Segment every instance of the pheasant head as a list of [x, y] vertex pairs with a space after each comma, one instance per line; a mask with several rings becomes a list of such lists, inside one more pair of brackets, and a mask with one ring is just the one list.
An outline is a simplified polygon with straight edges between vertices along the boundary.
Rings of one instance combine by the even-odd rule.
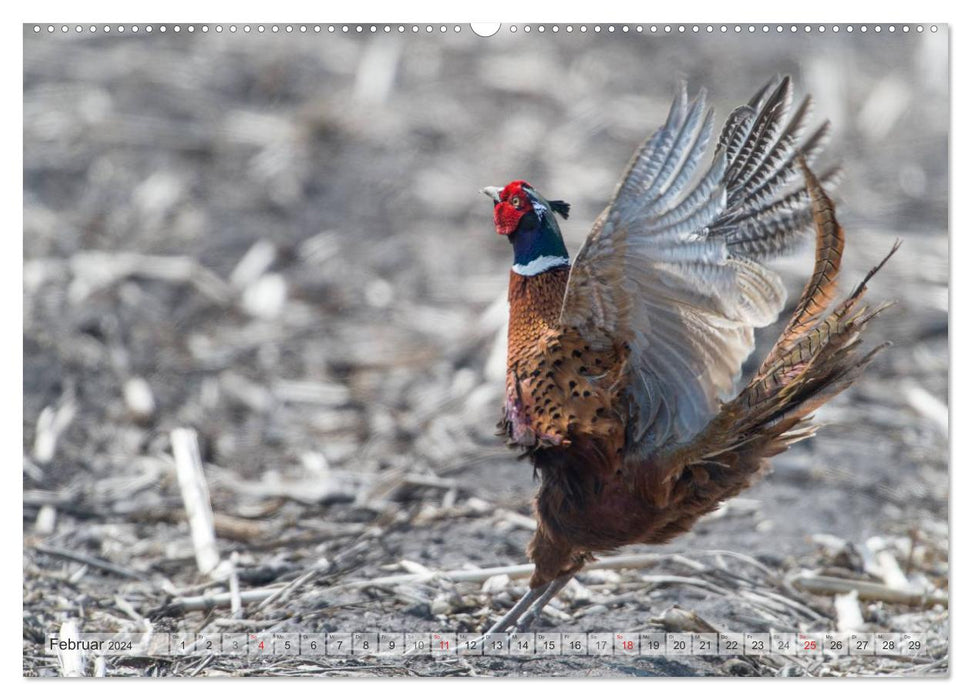
[[553, 213], [568, 218], [570, 205], [560, 200], [548, 201], [525, 181], [517, 179], [503, 188], [493, 187], [483, 188], [482, 192], [494, 200], [494, 220], [497, 233], [508, 238], [513, 247], [514, 255], [513, 270], [522, 275], [536, 275], [552, 267], [569, 264], [569, 256]]

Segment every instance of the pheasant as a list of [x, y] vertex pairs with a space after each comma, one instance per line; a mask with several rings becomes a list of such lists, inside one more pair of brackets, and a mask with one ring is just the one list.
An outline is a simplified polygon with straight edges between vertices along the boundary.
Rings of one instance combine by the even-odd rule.
[[[807, 96], [792, 113], [793, 84], [788, 77], [768, 82], [748, 103], [734, 110], [724, 125], [707, 170], [698, 171], [714, 129], [704, 90], [691, 101], [682, 85], [663, 126], [640, 147], [572, 264], [556, 219], [570, 215], [567, 202], [546, 199], [524, 179], [482, 190], [493, 199], [495, 231], [512, 243], [514, 259], [508, 287], [509, 317], [506, 394], [499, 434], [531, 460], [540, 483], [533, 505], [538, 527], [526, 551], [535, 566], [527, 593], [489, 632], [523, 629], [594, 554], [634, 543], [660, 544], [688, 531], [699, 518], [744, 489], [769, 468], [768, 459], [815, 432], [810, 413], [852, 384], [884, 344], [864, 354], [858, 347], [867, 322], [885, 307], [869, 310], [861, 303], [867, 282], [895, 252], [897, 244], [846, 300], [834, 304], [845, 236], [826, 191], [837, 171], [818, 178], [809, 167], [824, 145], [828, 122], [804, 136], [812, 102]], [[761, 263], [793, 248], [813, 226], [816, 239], [815, 267], [787, 325], [751, 380], [737, 391], [742, 364], [754, 349], [753, 329], [775, 322], [787, 296], [779, 276]]]

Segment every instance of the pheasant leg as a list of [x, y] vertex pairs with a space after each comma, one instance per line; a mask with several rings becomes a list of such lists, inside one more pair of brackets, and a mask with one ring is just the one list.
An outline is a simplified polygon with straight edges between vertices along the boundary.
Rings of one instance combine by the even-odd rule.
[[565, 574], [550, 582], [529, 591], [496, 623], [488, 630], [487, 634], [494, 633], [521, 631], [527, 629], [543, 609], [567, 584], [572, 579], [574, 574]]
[[553, 585], [552, 581], [541, 586], [528, 590], [524, 596], [501, 618], [491, 627], [487, 630], [486, 634], [500, 633], [506, 631], [510, 626], [514, 626], [519, 619], [530, 606], [540, 598]]
[[523, 615], [521, 619], [516, 625], [516, 630], [526, 630], [545, 607], [573, 578], [574, 574], [570, 573], [561, 576], [546, 585], [545, 590], [539, 598]]

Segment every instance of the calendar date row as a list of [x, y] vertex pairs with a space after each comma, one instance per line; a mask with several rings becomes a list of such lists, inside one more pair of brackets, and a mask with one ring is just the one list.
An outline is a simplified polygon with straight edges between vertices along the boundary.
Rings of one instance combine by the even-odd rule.
[[47, 638], [46, 650], [52, 654], [76, 651], [107, 656], [169, 656], [242, 655], [254, 657], [305, 656], [435, 656], [461, 654], [497, 656], [574, 655], [647, 656], [699, 655], [704, 656], [776, 655], [795, 656], [849, 655], [870, 656], [925, 656], [926, 639], [922, 633], [773, 633], [553, 632], [486, 634], [439, 632], [424, 633], [398, 632], [259, 633], [228, 633], [82, 634], [77, 638], [63, 639], [54, 634]]

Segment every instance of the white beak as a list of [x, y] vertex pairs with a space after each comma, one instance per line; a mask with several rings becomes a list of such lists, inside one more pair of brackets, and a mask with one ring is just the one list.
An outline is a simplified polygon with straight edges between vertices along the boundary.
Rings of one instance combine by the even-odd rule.
[[500, 198], [501, 188], [493, 186], [489, 186], [481, 189], [480, 192], [486, 195], [491, 197], [495, 203], [500, 202]]

